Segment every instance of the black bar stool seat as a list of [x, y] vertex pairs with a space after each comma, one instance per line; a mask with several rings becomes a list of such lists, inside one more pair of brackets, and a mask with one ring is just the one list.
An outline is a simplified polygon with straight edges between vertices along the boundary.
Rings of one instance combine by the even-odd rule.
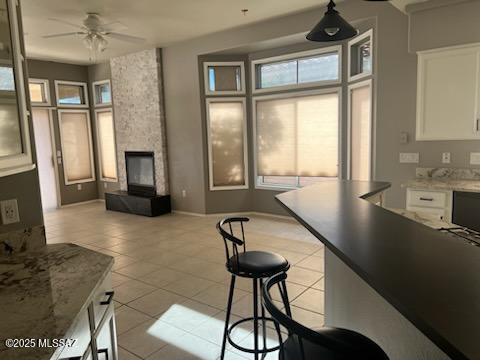
[[[267, 331], [266, 322], [273, 323], [277, 331], [277, 335], [280, 341], [281, 337], [279, 328], [274, 319], [265, 315], [265, 309], [261, 297], [259, 302], [259, 293], [262, 287], [264, 278], [267, 278], [280, 272], [286, 272], [290, 266], [287, 260], [283, 257], [275, 253], [260, 251], [247, 251], [243, 224], [250, 219], [243, 217], [233, 217], [224, 219], [216, 224], [217, 229], [224, 241], [226, 254], [226, 268], [231, 274], [231, 278], [222, 346], [220, 360], [224, 359], [227, 341], [234, 347], [239, 350], [244, 352], [253, 354], [255, 360], [259, 359], [259, 355], [263, 358], [265, 354], [279, 349], [281, 345], [267, 347]], [[230, 319], [236, 278], [237, 276], [252, 279], [253, 285], [253, 316], [241, 319], [230, 325]], [[248, 348], [241, 346], [233, 341], [231, 337], [232, 331], [238, 326], [250, 321], [253, 322], [254, 348]], [[261, 325], [263, 340], [263, 346], [260, 348], [258, 336], [259, 334], [259, 322]], [[241, 233], [241, 238], [234, 235], [234, 226], [238, 226]], [[281, 284], [286, 294], [286, 286], [284, 282]]]
[[287, 273], [280, 273], [271, 277], [265, 281], [262, 291], [263, 301], [266, 308], [275, 320], [275, 326], [283, 325], [288, 330], [288, 336], [285, 342], [280, 341], [281, 343], [279, 355], [279, 360], [349, 360], [353, 359], [360, 360], [388, 360], [389, 358], [381, 348], [376, 343], [365, 336], [354, 331], [340, 328], [330, 327], [324, 327], [316, 330], [308, 328], [301, 324], [293, 320], [287, 295], [284, 288], [280, 288], [280, 294], [285, 308], [285, 312], [279, 309], [272, 300], [270, 292], [270, 288], [276, 284], [283, 283], [287, 277]]
[[228, 270], [232, 273], [239, 276], [251, 278], [262, 278], [269, 277], [283, 271], [287, 271], [289, 267], [288, 261], [282, 256], [275, 253], [260, 251], [248, 251], [232, 256], [228, 261], [227, 266]]

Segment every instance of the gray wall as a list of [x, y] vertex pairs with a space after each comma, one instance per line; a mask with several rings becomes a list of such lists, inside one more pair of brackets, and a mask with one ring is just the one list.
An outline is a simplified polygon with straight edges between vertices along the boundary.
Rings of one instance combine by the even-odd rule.
[[[164, 64], [168, 139], [175, 139], [175, 145], [170, 141], [169, 146], [171, 190], [174, 209], [202, 213], [223, 211], [221, 204], [228, 204], [227, 197], [220, 192], [213, 195], [217, 200], [212, 200], [212, 195], [208, 193], [205, 133], [205, 128], [202, 118], [202, 109], [198, 68], [198, 56], [263, 42], [307, 32], [320, 18], [322, 10], [308, 11], [202, 37], [173, 45], [164, 49]], [[407, 150], [409, 146], [400, 146], [399, 132], [414, 129], [415, 113], [416, 56], [408, 53], [407, 35], [408, 31], [408, 20], [406, 15], [387, 3], [370, 3], [358, 1], [350, 1], [337, 6], [344, 17], [351, 21], [362, 19], [372, 19], [378, 30], [376, 55], [377, 61], [377, 85], [374, 91], [377, 96], [377, 132], [376, 179], [392, 181], [392, 189], [388, 197], [388, 204], [394, 206], [404, 206], [404, 191], [400, 186], [401, 182], [414, 176], [415, 166], [401, 166], [398, 162], [398, 154], [400, 150]], [[259, 189], [253, 197], [251, 210], [279, 213], [273, 198], [274, 192]], [[244, 202], [244, 197], [235, 193], [236, 203]], [[188, 193], [184, 199], [180, 193], [184, 188]]]
[[[111, 73], [110, 62], [106, 62], [104, 63], [96, 64], [88, 66], [89, 95], [89, 100], [91, 105], [91, 109], [92, 129], [95, 129], [96, 123], [94, 101], [92, 87], [92, 83], [96, 81], [107, 80], [111, 80]], [[98, 161], [96, 163], [97, 183], [97, 188], [98, 198], [103, 199], [105, 196], [104, 193], [121, 189], [120, 188], [119, 182], [103, 181], [100, 176], [100, 165]], [[98, 154], [98, 141], [96, 137], [96, 131], [93, 131], [93, 135], [95, 147], [96, 154]], [[112, 97], [112, 105], [113, 103], [113, 95]], [[110, 90], [113, 92], [113, 89]]]
[[[15, 224], [4, 225], [0, 223], [0, 233], [5, 233], [41, 225], [43, 225], [43, 218], [37, 169], [14, 175], [4, 177], [0, 177], [0, 200], [17, 199], [19, 212], [20, 222]], [[35, 144], [32, 124], [30, 120], [29, 125], [30, 139], [32, 150], [33, 162], [36, 163]], [[28, 63], [24, 71], [25, 82], [28, 78]], [[18, 14], [20, 27], [19, 33], [23, 34], [21, 27], [21, 14]], [[21, 35], [22, 49], [23, 54], [25, 54], [23, 40]], [[27, 104], [30, 104], [28, 93], [27, 94]]]
[[[63, 80], [84, 82], [88, 82], [88, 67], [86, 66], [28, 59], [29, 75], [30, 78], [48, 79], [49, 81], [52, 106], [56, 106], [56, 101], [54, 80]], [[82, 183], [82, 189], [78, 190], [76, 184], [70, 185], [65, 185], [63, 170], [63, 164], [58, 166], [59, 170], [61, 202], [64, 205], [97, 199], [98, 198], [97, 181]], [[53, 111], [56, 148], [61, 151], [60, 135], [59, 130], [57, 112]], [[92, 134], [94, 129], [92, 121]], [[94, 156], [94, 161], [96, 160], [96, 156]]]

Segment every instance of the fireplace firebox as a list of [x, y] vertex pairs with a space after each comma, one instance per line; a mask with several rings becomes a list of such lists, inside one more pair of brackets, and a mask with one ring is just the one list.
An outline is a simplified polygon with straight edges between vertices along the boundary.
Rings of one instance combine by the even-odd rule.
[[145, 151], [126, 151], [125, 155], [127, 186], [128, 193], [132, 195], [151, 197], [156, 196], [155, 173], [154, 153]]

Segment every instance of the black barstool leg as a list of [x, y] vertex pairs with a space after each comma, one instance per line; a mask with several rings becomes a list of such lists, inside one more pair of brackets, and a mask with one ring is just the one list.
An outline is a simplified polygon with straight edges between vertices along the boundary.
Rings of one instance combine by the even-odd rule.
[[253, 297], [254, 297], [253, 302], [254, 310], [253, 308], [254, 315], [253, 313], [254, 319], [254, 345], [255, 355], [253, 359], [258, 360], [258, 282], [256, 278], [254, 278], [253, 281], [253, 292], [254, 290]]
[[225, 324], [223, 340], [222, 344], [221, 355], [220, 359], [223, 360], [225, 355], [226, 343], [228, 334], [228, 330], [230, 317], [233, 298], [235, 284], [236, 276], [232, 275], [231, 279], [229, 295], [228, 300], [227, 310]]
[[292, 317], [291, 310], [290, 306], [289, 301], [286, 284], [285, 280], [284, 280], [280, 282], [283, 289], [282, 294], [282, 299], [284, 302], [286, 313], [291, 319]]
[[[265, 310], [263, 302], [263, 298], [260, 299], [261, 304], [261, 308], [262, 326], [263, 344], [263, 348], [264, 350], [267, 349], [267, 338], [266, 329]], [[264, 288], [263, 287], [263, 280], [261, 279], [259, 280], [260, 284], [260, 289]], [[262, 359], [265, 358], [266, 354], [267, 353], [263, 353], [262, 355]]]

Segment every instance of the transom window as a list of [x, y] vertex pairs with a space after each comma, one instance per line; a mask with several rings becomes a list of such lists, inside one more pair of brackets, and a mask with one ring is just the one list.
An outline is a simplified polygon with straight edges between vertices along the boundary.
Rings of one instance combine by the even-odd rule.
[[313, 50], [289, 55], [257, 60], [252, 62], [252, 71], [253, 79], [252, 83], [255, 84], [254, 92], [264, 92], [279, 89], [286, 89], [307, 87], [325, 85], [339, 83], [341, 79], [341, 46], [335, 46], [326, 48]]
[[57, 101], [57, 106], [66, 107], [88, 107], [88, 101], [87, 84], [82, 82], [59, 81], [55, 80], [55, 85]]
[[97, 106], [108, 106], [112, 104], [111, 85], [110, 80], [103, 80], [101, 81], [93, 82], [92, 86], [93, 90], [94, 105]]
[[40, 79], [29, 79], [29, 91], [31, 103], [36, 106], [41, 105], [50, 105], [49, 84], [48, 80]]
[[13, 68], [11, 65], [1, 65], [1, 61], [0, 64], [0, 91], [11, 92], [15, 91], [15, 82]]

